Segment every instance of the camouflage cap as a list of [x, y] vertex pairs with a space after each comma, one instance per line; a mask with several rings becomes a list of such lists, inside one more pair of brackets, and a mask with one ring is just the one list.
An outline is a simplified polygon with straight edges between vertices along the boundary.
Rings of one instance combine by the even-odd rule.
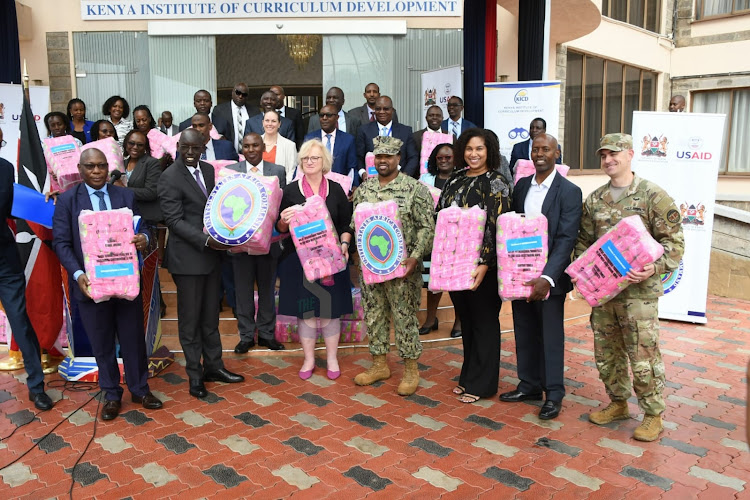
[[600, 140], [600, 148], [595, 152], [599, 153], [601, 150], [605, 149], [616, 152], [633, 149], [633, 140], [631, 135], [623, 133], [613, 133], [603, 136]]
[[373, 152], [376, 155], [396, 155], [400, 154], [400, 150], [403, 143], [400, 139], [388, 136], [377, 136], [373, 138], [373, 143], [374, 147]]

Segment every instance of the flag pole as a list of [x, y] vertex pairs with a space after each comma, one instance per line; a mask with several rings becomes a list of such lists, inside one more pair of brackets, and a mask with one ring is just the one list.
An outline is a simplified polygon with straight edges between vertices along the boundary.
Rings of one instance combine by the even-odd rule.
[[24, 59], [23, 64], [23, 74], [22, 76], [24, 93], [25, 97], [30, 101], [29, 90], [29, 76], [27, 70], [26, 59]]

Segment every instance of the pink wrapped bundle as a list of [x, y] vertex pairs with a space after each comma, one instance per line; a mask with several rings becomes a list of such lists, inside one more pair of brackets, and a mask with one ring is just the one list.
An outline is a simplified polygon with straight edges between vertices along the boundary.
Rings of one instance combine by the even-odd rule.
[[48, 169], [53, 181], [53, 188], [58, 186], [60, 191], [65, 191], [76, 184], [82, 181], [78, 168], [78, 163], [80, 156], [80, 149], [74, 137], [69, 135], [60, 137], [43, 139], [43, 150]]
[[443, 209], [438, 213], [434, 243], [431, 259], [429, 289], [433, 291], [453, 291], [468, 290], [472, 287], [474, 280], [471, 275], [477, 266], [480, 256], [486, 221], [486, 212], [479, 207], [463, 208], [453, 206]]
[[420, 158], [420, 175], [428, 172], [427, 167], [430, 155], [436, 146], [443, 143], [453, 143], [453, 135], [436, 132], [433, 132], [428, 130], [423, 133], [422, 140]]
[[527, 299], [532, 291], [532, 287], [522, 284], [541, 276], [548, 257], [548, 226], [546, 217], [542, 215], [531, 217], [512, 212], [500, 215], [498, 219], [496, 241], [498, 264], [498, 284], [500, 296], [504, 300]]
[[125, 208], [104, 211], [82, 210], [78, 218], [79, 231], [86, 275], [90, 282], [89, 293], [96, 304], [113, 298], [123, 298], [131, 301], [138, 296], [140, 292], [138, 257], [135, 245], [131, 242], [134, 236], [132, 210]]
[[432, 197], [434, 202], [434, 206], [437, 207], [439, 200], [441, 192], [441, 190], [435, 187], [420, 181], [421, 182], [426, 186], [429, 192]]
[[[352, 178], [347, 175], [345, 175], [330, 171], [324, 175], [328, 180], [335, 182], [341, 186], [345, 194], [349, 194], [352, 186]], [[294, 180], [298, 180], [301, 176], [299, 168], [295, 170]]]
[[275, 338], [278, 342], [286, 343], [284, 342], [299, 342], [299, 337], [297, 333], [297, 318], [293, 316], [276, 315]]
[[169, 143], [174, 140], [174, 138], [166, 135], [156, 128], [151, 128], [147, 134], [150, 147], [150, 153], [152, 157], [159, 159], [168, 154], [170, 154], [172, 148]]
[[378, 283], [405, 276], [406, 269], [402, 262], [407, 255], [402, 230], [401, 222], [398, 216], [398, 206], [395, 201], [389, 200], [376, 203], [360, 203], [354, 212], [357, 250], [360, 258], [363, 279], [366, 284]]
[[[517, 184], [520, 179], [526, 177], [533, 175], [537, 172], [532, 161], [530, 160], [521, 159], [516, 161], [515, 168], [515, 175], [514, 184]], [[566, 178], [571, 167], [563, 164], [557, 164], [555, 165], [557, 173]]]
[[110, 172], [116, 170], [125, 171], [125, 167], [122, 150], [117, 142], [113, 137], [108, 137], [103, 139], [85, 144], [81, 149], [82, 152], [88, 149], [95, 148], [103, 152], [108, 162]]
[[214, 167], [215, 184], [217, 184], [222, 180], [226, 178], [239, 173], [239, 172], [225, 168], [230, 165], [237, 163], [237, 162], [230, 160], [211, 160], [213, 161], [206, 161]]
[[367, 332], [366, 325], [364, 320], [342, 320], [340, 322], [340, 329], [341, 331], [340, 342], [361, 342], [366, 338]]
[[625, 277], [630, 268], [640, 271], [648, 264], [655, 262], [664, 253], [664, 248], [651, 236], [638, 215], [625, 217], [600, 238], [566, 269], [569, 276], [579, 279], [575, 286], [592, 307], [600, 306], [616, 296], [630, 284]]
[[365, 157], [366, 173], [368, 177], [377, 177], [378, 173], [374, 165], [375, 160], [375, 156], [373, 152], [368, 152]]
[[312, 281], [329, 277], [346, 269], [346, 263], [339, 243], [339, 239], [324, 200], [318, 194], [308, 198], [304, 205], [294, 205], [295, 213], [290, 222], [290, 232], [307, 280]]
[[12, 335], [9, 323], [6, 315], [4, 311], [0, 310], [0, 343], [8, 343]]

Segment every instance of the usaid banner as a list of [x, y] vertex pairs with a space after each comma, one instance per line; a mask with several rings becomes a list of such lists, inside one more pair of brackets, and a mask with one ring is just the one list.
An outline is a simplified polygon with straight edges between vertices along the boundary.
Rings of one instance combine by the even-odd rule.
[[450, 97], [455, 96], [463, 96], [462, 85], [462, 75], [460, 66], [452, 66], [445, 68], [421, 73], [421, 83], [422, 93], [421, 98], [424, 104], [421, 118], [422, 128], [427, 126], [425, 117], [427, 109], [435, 104], [443, 110], [443, 119], [448, 119], [447, 103]]
[[[23, 90], [21, 84], [0, 84], [0, 127], [3, 133], [3, 138], [8, 144], [0, 150], [0, 156], [8, 161], [17, 169], [18, 150], [20, 135], [20, 120], [23, 107]], [[29, 88], [30, 102], [39, 134], [40, 140], [48, 135], [43, 121], [43, 117], [49, 112], [50, 87], [37, 86]]]
[[659, 300], [659, 318], [706, 324], [706, 305], [716, 188], [723, 141], [723, 133], [726, 117], [722, 114], [647, 112], [635, 111], [633, 115], [632, 133], [635, 152], [632, 163], [633, 170], [640, 176], [655, 183], [667, 191], [674, 200], [679, 213], [671, 213], [666, 216], [681, 220], [685, 242], [685, 252], [678, 269], [661, 277], [665, 295]]
[[529, 137], [529, 125], [534, 118], [541, 117], [547, 122], [547, 132], [557, 137], [559, 124], [560, 86], [560, 81], [527, 81], [529, 82], [497, 83], [484, 83], [484, 113], [485, 127], [494, 131], [499, 139], [501, 152], [509, 160], [514, 143], [526, 141]]

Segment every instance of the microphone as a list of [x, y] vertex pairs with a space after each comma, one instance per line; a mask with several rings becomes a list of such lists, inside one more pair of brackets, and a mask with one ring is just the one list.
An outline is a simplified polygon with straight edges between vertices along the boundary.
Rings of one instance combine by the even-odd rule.
[[110, 182], [115, 182], [120, 179], [123, 175], [122, 171], [115, 169], [117, 170], [113, 170], [110, 174]]

